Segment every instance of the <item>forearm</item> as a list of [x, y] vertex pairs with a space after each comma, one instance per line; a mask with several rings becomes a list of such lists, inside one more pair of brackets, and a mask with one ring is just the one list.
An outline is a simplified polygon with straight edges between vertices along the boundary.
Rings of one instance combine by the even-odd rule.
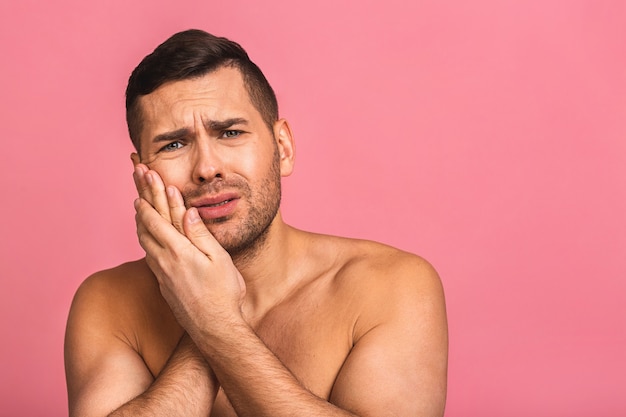
[[198, 345], [213, 369], [219, 382], [239, 416], [270, 416], [274, 417], [298, 415], [303, 416], [354, 416], [354, 415], [333, 405], [327, 401], [313, 394], [303, 386], [245, 323], [229, 326], [228, 331], [216, 338], [212, 337], [199, 341]]
[[149, 388], [142, 394], [122, 406], [109, 415], [109, 417], [142, 416], [173, 416], [177, 415], [192, 416], [209, 416], [218, 387], [217, 381], [214, 374], [189, 337], [185, 334], [164, 368]]

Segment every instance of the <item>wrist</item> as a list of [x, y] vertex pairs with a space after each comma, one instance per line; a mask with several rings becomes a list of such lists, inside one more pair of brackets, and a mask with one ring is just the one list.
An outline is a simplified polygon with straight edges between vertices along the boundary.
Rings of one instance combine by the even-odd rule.
[[210, 325], [206, 325], [198, 328], [196, 332], [190, 332], [190, 337], [198, 350], [203, 357], [207, 359], [211, 356], [214, 356], [220, 349], [232, 349], [232, 346], [237, 345], [249, 334], [255, 334], [252, 328], [240, 313], [229, 316], [213, 317]]

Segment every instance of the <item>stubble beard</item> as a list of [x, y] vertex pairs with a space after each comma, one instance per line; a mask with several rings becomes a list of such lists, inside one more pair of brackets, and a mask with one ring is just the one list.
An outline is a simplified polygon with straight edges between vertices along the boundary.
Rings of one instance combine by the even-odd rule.
[[210, 191], [214, 192], [221, 189], [237, 190], [240, 194], [242, 199], [248, 203], [248, 212], [246, 217], [234, 224], [235, 220], [229, 218], [205, 219], [204, 223], [220, 244], [230, 255], [235, 261], [244, 261], [253, 258], [260, 251], [267, 239], [272, 223], [278, 212], [281, 199], [281, 186], [280, 161], [277, 147], [275, 147], [272, 162], [266, 175], [258, 188], [254, 191], [245, 180], [237, 178], [233, 179], [221, 179], [216, 182], [189, 192], [183, 192], [184, 201], [188, 201], [191, 197], [205, 194]]

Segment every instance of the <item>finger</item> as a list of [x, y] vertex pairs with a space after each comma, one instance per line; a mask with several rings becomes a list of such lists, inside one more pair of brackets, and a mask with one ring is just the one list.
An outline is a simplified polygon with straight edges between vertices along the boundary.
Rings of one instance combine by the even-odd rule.
[[202, 251], [206, 255], [212, 258], [222, 253], [226, 253], [222, 247], [211, 233], [203, 222], [196, 208], [193, 207], [186, 211], [183, 222], [184, 230], [185, 234], [192, 244]]
[[[140, 207], [140, 203], [141, 199], [135, 199], [135, 206], [136, 212], [135, 216], [136, 228], [137, 235], [140, 245], [144, 250], [148, 254], [152, 254], [158, 256], [157, 253], [158, 251], [163, 249], [163, 247], [154, 237], [150, 232], [146, 226], [144, 220], [146, 216], [139, 213]], [[148, 208], [152, 210], [155, 210], [148, 203], [144, 202]], [[147, 208], [141, 208], [140, 210], [149, 209]]]
[[133, 176], [134, 181], [139, 197], [147, 200], [152, 205], [152, 200], [151, 195], [149, 192], [149, 187], [145, 177], [145, 175], [149, 170], [147, 166], [142, 164], [137, 164], [134, 169]]
[[184, 234], [183, 220], [186, 210], [185, 204], [181, 194], [179, 190], [174, 186], [166, 186], [166, 191], [170, 214], [171, 218], [171, 222], [174, 226], [180, 233]]
[[171, 218], [168, 201], [164, 184], [159, 174], [153, 170], [149, 170], [145, 175], [146, 182], [147, 182], [152, 199], [151, 204], [159, 213], [166, 220], [171, 223]]
[[166, 220], [171, 221], [169, 207], [167, 200], [164, 183], [158, 173], [154, 170], [150, 170], [148, 166], [144, 164], [136, 164], [133, 176], [139, 197], [142, 198], [152, 205]]
[[164, 273], [163, 266], [160, 261], [167, 258], [167, 249], [158, 242], [148, 229], [144, 222], [145, 216], [143, 210], [149, 210], [153, 212], [153, 217], [157, 220], [165, 224], [165, 226], [171, 227], [154, 209], [150, 204], [144, 201], [144, 205], [142, 208], [141, 199], [136, 199], [135, 204], [137, 211], [135, 217], [137, 228], [137, 234], [140, 245], [144, 250], [146, 255], [145, 258], [146, 263], [153, 272], [161, 288], [163, 284], [163, 277], [167, 275]]
[[[176, 228], [167, 220], [151, 205], [143, 199], [135, 200], [136, 220], [138, 227], [141, 227], [141, 233], [146, 235], [145, 238], [146, 242], [154, 241], [159, 246], [167, 250], [173, 249], [182, 245], [189, 245], [190, 243], [188, 239], [176, 230]], [[147, 250], [152, 247], [143, 248]]]

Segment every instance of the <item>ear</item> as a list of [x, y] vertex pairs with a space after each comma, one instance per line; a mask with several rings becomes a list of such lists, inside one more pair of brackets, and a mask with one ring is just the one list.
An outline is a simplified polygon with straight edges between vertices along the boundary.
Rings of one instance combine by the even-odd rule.
[[278, 149], [280, 161], [280, 166], [281, 176], [285, 177], [290, 175], [292, 173], [295, 161], [295, 142], [288, 122], [284, 119], [280, 119], [274, 123], [274, 137], [275, 137]]
[[131, 153], [130, 157], [132, 161], [134, 166], [136, 166], [141, 163], [139, 155], [135, 152], [134, 152], [132, 153]]

